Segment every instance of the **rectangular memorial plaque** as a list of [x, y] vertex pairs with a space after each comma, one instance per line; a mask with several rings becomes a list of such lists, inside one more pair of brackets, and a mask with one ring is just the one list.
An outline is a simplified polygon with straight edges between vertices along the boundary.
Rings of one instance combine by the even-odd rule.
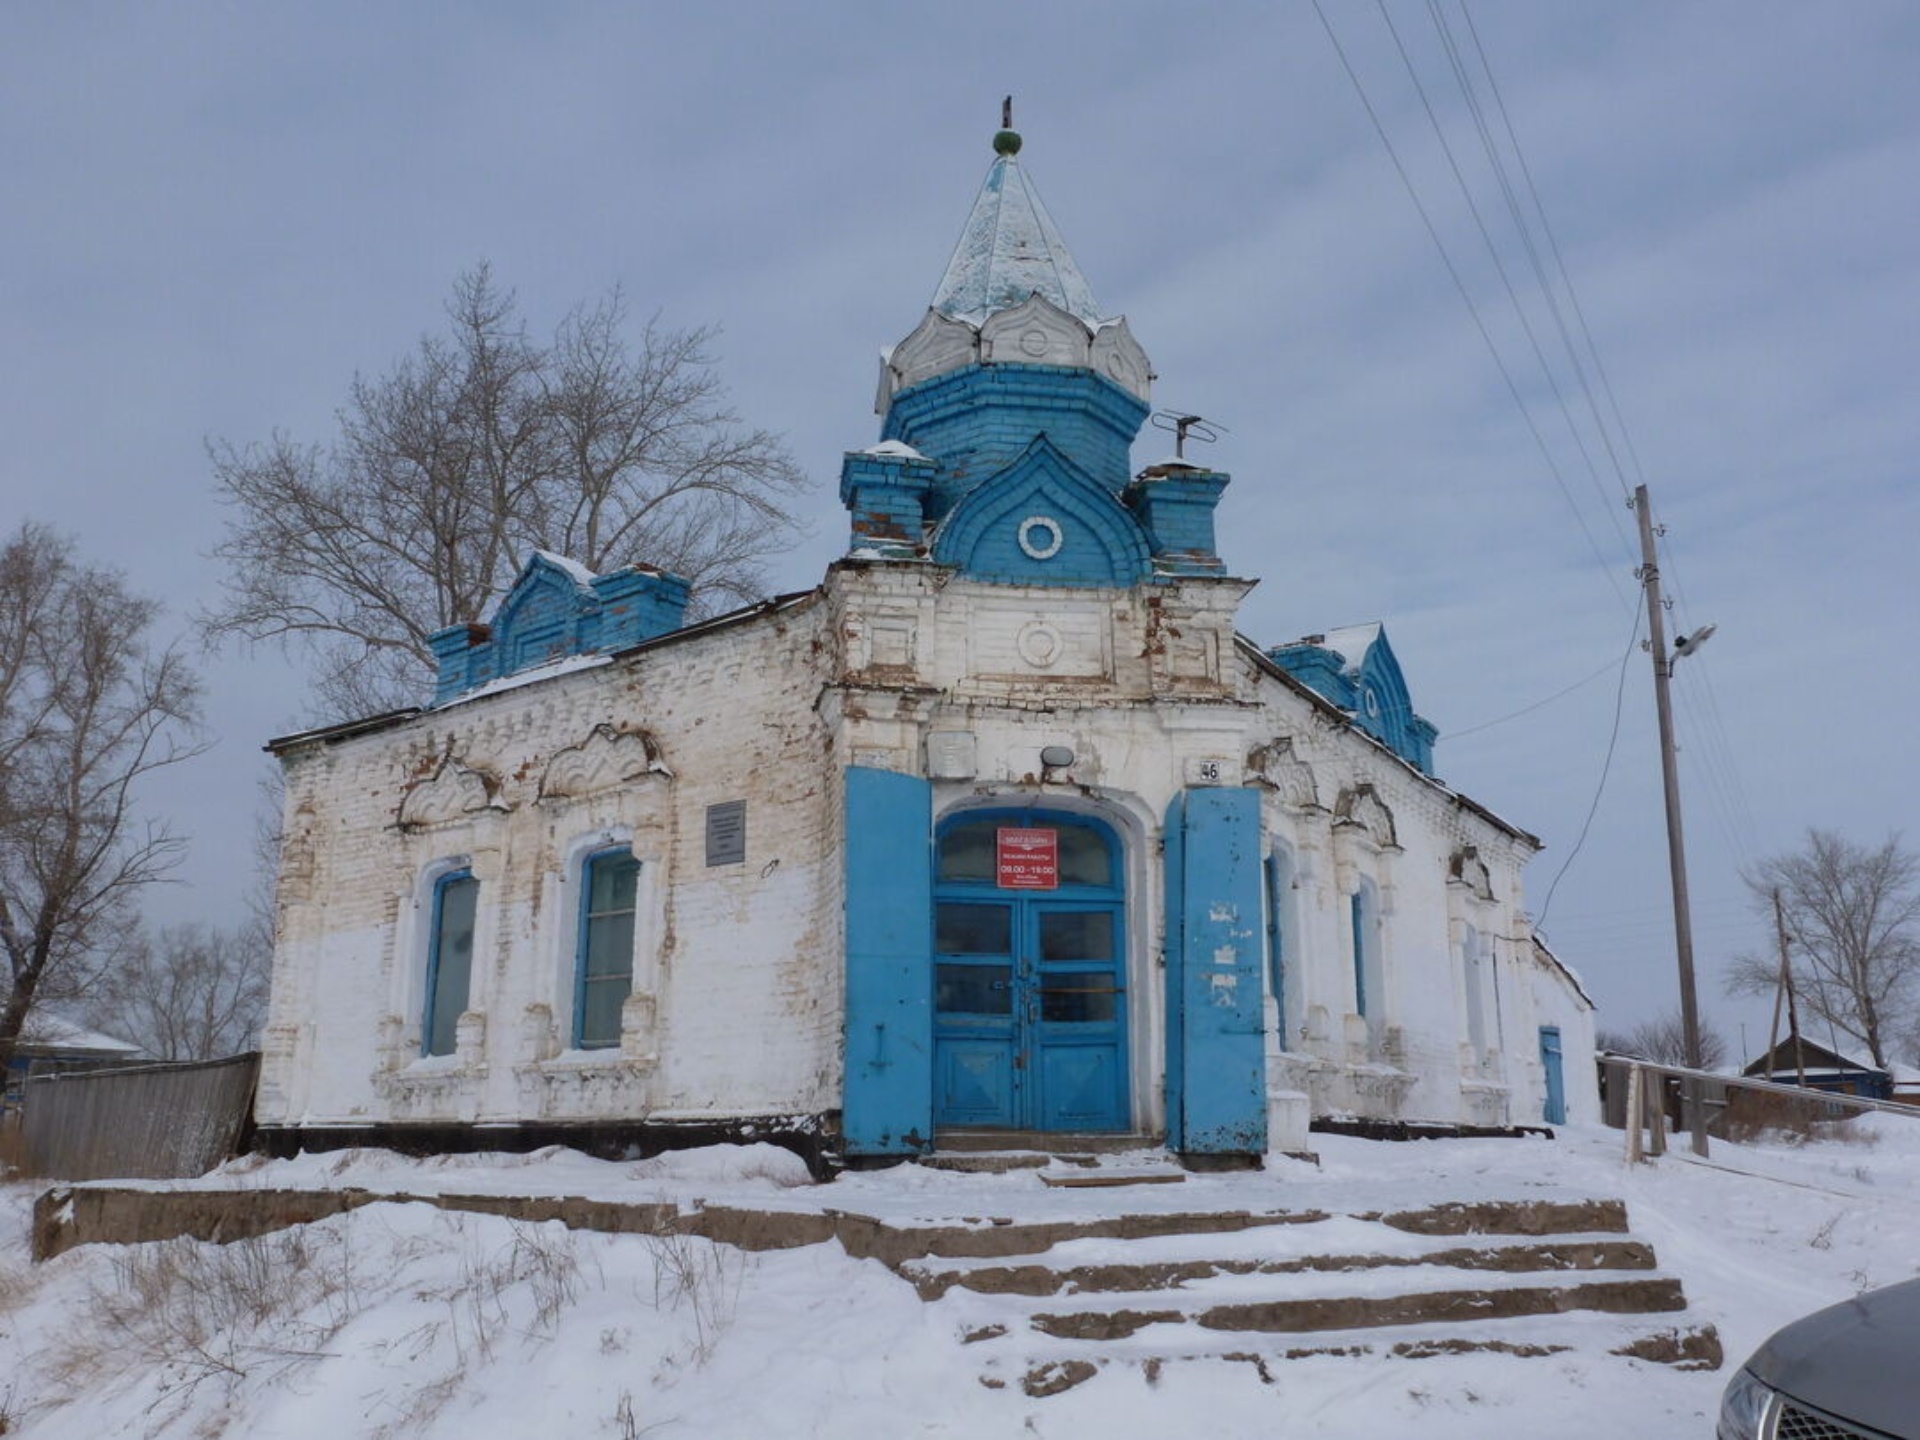
[[746, 858], [746, 802], [742, 800], [715, 804], [707, 807], [705, 831], [706, 866], [710, 867], [743, 863]]

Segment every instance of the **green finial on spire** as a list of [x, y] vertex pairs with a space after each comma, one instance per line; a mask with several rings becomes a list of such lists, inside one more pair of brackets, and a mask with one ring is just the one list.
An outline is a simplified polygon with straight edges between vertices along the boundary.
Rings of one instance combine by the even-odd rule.
[[1009, 94], [1003, 101], [1002, 114], [1002, 127], [993, 139], [993, 147], [997, 155], [1011, 158], [1017, 155], [1022, 145], [1022, 137], [1012, 129], [1012, 98]]

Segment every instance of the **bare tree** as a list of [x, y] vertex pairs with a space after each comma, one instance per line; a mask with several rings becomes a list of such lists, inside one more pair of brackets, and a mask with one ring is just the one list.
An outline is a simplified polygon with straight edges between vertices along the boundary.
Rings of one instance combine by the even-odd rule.
[[[1920, 856], [1905, 848], [1896, 833], [1875, 848], [1857, 844], [1834, 832], [1810, 828], [1803, 849], [1761, 861], [1744, 878], [1771, 927], [1774, 891], [1779, 891], [1789, 942], [1789, 964], [1795, 992], [1809, 1009], [1866, 1046], [1876, 1067], [1886, 1067], [1893, 1039], [1911, 1034], [1920, 1008]], [[1737, 957], [1726, 981], [1729, 994], [1772, 995], [1778, 982], [1778, 957], [1756, 954]]]
[[155, 603], [130, 592], [119, 574], [76, 562], [71, 542], [42, 526], [26, 524], [0, 548], [0, 944], [8, 963], [0, 1022], [0, 1066], [8, 1060], [36, 999], [84, 992], [125, 936], [131, 901], [140, 888], [160, 878], [178, 860], [183, 843], [162, 825], [137, 819], [134, 794], [143, 775], [196, 753], [197, 680], [175, 647], [151, 648], [146, 638], [159, 610]]
[[426, 639], [436, 629], [481, 618], [534, 548], [554, 550], [598, 570], [644, 561], [689, 579], [698, 612], [763, 594], [762, 562], [795, 528], [788, 504], [804, 478], [779, 437], [744, 424], [730, 407], [711, 352], [713, 329], [669, 330], [649, 321], [631, 342], [625, 302], [618, 291], [567, 316], [544, 345], [529, 337], [511, 293], [500, 290], [484, 264], [455, 281], [445, 334], [424, 336], [414, 352], [377, 380], [355, 379], [331, 443], [305, 446], [282, 434], [242, 448], [221, 440], [209, 447], [219, 489], [233, 513], [215, 555], [230, 565], [225, 602], [206, 618], [213, 632], [294, 645], [315, 655], [319, 704], [332, 716], [366, 714], [414, 702], [430, 687], [434, 667]]
[[[1640, 1024], [1625, 1032], [1602, 1031], [1595, 1035], [1598, 1049], [1658, 1064], [1684, 1066], [1688, 1064], [1684, 1028], [1680, 1014], [1676, 1012]], [[1702, 1023], [1700, 1034], [1702, 1068], [1711, 1070], [1720, 1068], [1727, 1062], [1727, 1047], [1723, 1036]]]
[[150, 1057], [163, 1060], [212, 1059], [243, 1052], [256, 1044], [267, 1001], [271, 956], [271, 933], [255, 917], [230, 930], [195, 924], [168, 927], [151, 936], [142, 934], [122, 950], [86, 996], [82, 1012], [91, 1026], [140, 1045]]

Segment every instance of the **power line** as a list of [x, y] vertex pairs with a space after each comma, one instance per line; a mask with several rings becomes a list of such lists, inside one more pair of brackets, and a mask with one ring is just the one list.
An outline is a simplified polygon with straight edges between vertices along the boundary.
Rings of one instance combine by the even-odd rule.
[[1629, 604], [1615, 577], [1611, 563], [1604, 557], [1569, 487], [1463, 279], [1346, 52], [1325, 13], [1320, 0], [1313, 0], [1314, 9], [1327, 35], [1428, 234], [1546, 464], [1568, 504], [1601, 570], [1623, 606]]
[[[1645, 473], [1579, 298], [1556, 235], [1545, 208], [1467, 2], [1460, 0], [1460, 7], [1509, 142], [1565, 290], [1571, 308], [1613, 418], [1613, 424], [1632, 463], [1635, 481], [1645, 484]], [[1620, 469], [1617, 455], [1613, 456], [1616, 472]]]
[[1450, 741], [1498, 726], [1531, 713], [1591, 683], [1615, 668], [1615, 662], [1608, 661], [1585, 677], [1542, 699], [1501, 717], [1466, 728], [1447, 732], [1445, 738]]
[[[1626, 535], [1604, 489], [1599, 472], [1557, 376], [1544, 351], [1501, 255], [1409, 52], [1383, 0], [1376, 0], [1376, 5], [1417, 94], [1430, 125], [1481, 238], [1540, 371], [1565, 422], [1569, 434], [1602, 501], [1602, 507], [1616, 528], [1616, 538], [1627, 549]], [[1478, 108], [1461, 70], [1456, 66], [1456, 79], [1465, 94], [1470, 112]], [[1536, 263], [1536, 273], [1551, 304], [1551, 293]], [[1499, 164], [1489, 146], [1489, 155], [1498, 176]], [[1482, 125], [1483, 144], [1487, 133]]]
[[1628, 667], [1637, 643], [1643, 606], [1636, 604], [1628, 641], [1620, 661], [1612, 727], [1600, 775], [1593, 798], [1577, 839], [1548, 887], [1536, 924], [1543, 927], [1558, 884], [1582, 848], [1589, 833], [1608, 779], [1619, 736]]

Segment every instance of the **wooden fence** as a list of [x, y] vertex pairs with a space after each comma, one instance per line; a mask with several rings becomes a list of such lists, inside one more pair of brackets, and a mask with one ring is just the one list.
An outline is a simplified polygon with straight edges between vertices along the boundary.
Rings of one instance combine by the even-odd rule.
[[1808, 1131], [1870, 1111], [1920, 1119], [1920, 1107], [1738, 1076], [1698, 1071], [1603, 1053], [1599, 1058], [1605, 1124], [1627, 1130], [1626, 1156], [1631, 1161], [1664, 1153], [1670, 1133], [1678, 1133], [1683, 1125], [1683, 1090], [1690, 1085], [1698, 1087], [1707, 1133], [1715, 1138], [1740, 1140], [1770, 1130]]
[[35, 1074], [28, 1079], [21, 1116], [21, 1165], [26, 1174], [46, 1179], [177, 1178], [201, 1175], [235, 1154], [248, 1137], [260, 1055], [251, 1053], [215, 1061], [158, 1064], [73, 1073]]

